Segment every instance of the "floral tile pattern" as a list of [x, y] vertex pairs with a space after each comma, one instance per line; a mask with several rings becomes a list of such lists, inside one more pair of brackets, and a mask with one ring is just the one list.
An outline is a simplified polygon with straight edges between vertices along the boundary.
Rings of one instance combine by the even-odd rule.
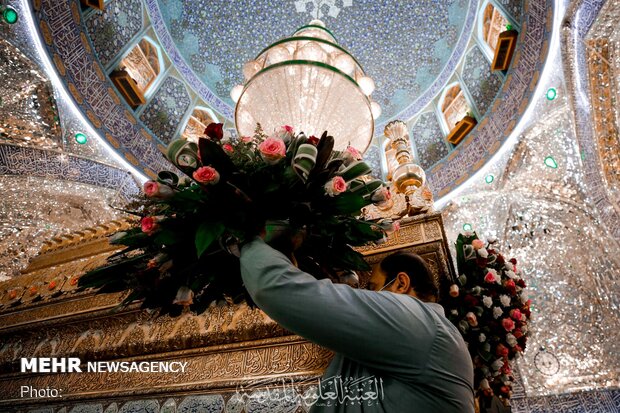
[[113, 0], [107, 3], [103, 12], [98, 11], [92, 14], [86, 21], [86, 28], [98, 56], [102, 64], [106, 66], [110, 63], [139, 31], [142, 27], [142, 8], [140, 0]]
[[191, 100], [187, 90], [181, 81], [173, 77], [167, 77], [141, 115], [140, 118], [144, 123], [160, 140], [166, 144], [170, 143], [175, 137], [175, 133], [183, 117], [191, 104]]
[[470, 93], [479, 112], [482, 116], [487, 111], [498, 92], [502, 84], [502, 79], [497, 75], [491, 72], [490, 64], [478, 46], [475, 46], [466, 56], [462, 74], [462, 77], [467, 88]]
[[420, 116], [411, 129], [410, 136], [416, 149], [419, 159], [417, 160], [421, 167], [426, 170], [436, 162], [448, 154], [448, 149], [438, 120], [434, 112], [426, 112]]

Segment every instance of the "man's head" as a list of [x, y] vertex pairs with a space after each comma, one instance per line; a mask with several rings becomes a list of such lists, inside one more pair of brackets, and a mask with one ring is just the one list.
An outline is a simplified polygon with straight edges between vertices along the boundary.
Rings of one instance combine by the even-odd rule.
[[383, 259], [373, 270], [368, 286], [369, 290], [379, 291], [383, 290], [395, 293], [406, 294], [411, 295], [425, 302], [436, 302], [438, 298], [438, 289], [434, 282], [432, 274], [425, 262], [421, 257], [413, 253], [401, 252], [397, 252]]

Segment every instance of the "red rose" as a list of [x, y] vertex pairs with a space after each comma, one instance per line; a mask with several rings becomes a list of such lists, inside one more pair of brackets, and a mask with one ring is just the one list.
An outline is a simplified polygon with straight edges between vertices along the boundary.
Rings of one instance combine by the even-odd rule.
[[517, 280], [516, 284], [522, 288], [526, 288], [526, 284], [524, 280], [522, 279], [518, 279], [520, 280]]
[[520, 339], [523, 335], [522, 331], [520, 330], [522, 329], [517, 328], [517, 330], [516, 328], [512, 334], [516, 337], [514, 338]]
[[516, 309], [514, 309], [510, 311], [510, 316], [513, 320], [517, 320], [520, 321], [521, 319], [521, 314], [520, 310]]
[[504, 318], [502, 321], [502, 325], [506, 331], [510, 331], [514, 330], [515, 326], [515, 324], [513, 320], [509, 318]]
[[149, 234], [153, 232], [158, 229], [158, 225], [154, 217], [147, 216], [147, 217], [142, 218], [141, 223], [141, 228], [143, 232]]
[[505, 288], [508, 289], [512, 296], [516, 294], [516, 286], [514, 281], [512, 280], [507, 280], [504, 284]]
[[206, 128], [204, 132], [207, 136], [213, 140], [219, 141], [222, 139], [223, 135], [223, 124], [221, 123], [210, 123]]
[[476, 261], [477, 265], [481, 268], [485, 268], [487, 265], [487, 260], [486, 258], [478, 257], [477, 256]]
[[524, 348], [525, 350], [525, 344], [522, 349], [519, 345], [515, 345], [514, 347], [514, 351], [519, 353], [523, 352]]
[[505, 394], [509, 394], [510, 390], [511, 390], [509, 386], [502, 386], [500, 389], [501, 392]]
[[470, 294], [469, 294], [465, 296], [463, 300], [465, 305], [469, 307], [474, 307], [478, 305], [479, 304], [479, 300], [475, 297]]
[[316, 146], [319, 142], [319, 138], [313, 135], [308, 138], [308, 143]]
[[505, 260], [503, 256], [500, 254], [499, 254], [496, 259], [497, 263], [501, 265], [505, 264]]
[[232, 145], [228, 143], [227, 143], [222, 146], [222, 148], [227, 152], [232, 153], [234, 150]]
[[509, 353], [509, 349], [507, 347], [502, 344], [498, 344], [498, 345], [496, 348], [496, 355], [502, 357], [507, 357]]

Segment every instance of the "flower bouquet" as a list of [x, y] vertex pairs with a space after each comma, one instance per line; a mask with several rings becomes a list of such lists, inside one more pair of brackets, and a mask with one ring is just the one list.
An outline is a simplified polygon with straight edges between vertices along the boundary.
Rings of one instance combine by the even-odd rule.
[[140, 225], [129, 231], [115, 234], [110, 241], [127, 247], [109, 258], [107, 265], [85, 274], [78, 282], [81, 287], [97, 287], [103, 292], [133, 290], [121, 305], [143, 298], [143, 308], [161, 308], [160, 314], [179, 314], [183, 306], [190, 306], [191, 310], [201, 313], [215, 300], [223, 298], [229, 301], [251, 300], [243, 287], [238, 263], [239, 246], [266, 230], [265, 240], [292, 258], [292, 250], [277, 241], [287, 237], [278, 237], [283, 232], [293, 236], [303, 233], [301, 246], [297, 245], [295, 254], [299, 267], [318, 278], [334, 275], [341, 270], [369, 270], [369, 265], [353, 247], [384, 239], [385, 231], [379, 224], [360, 219], [361, 209], [370, 204], [384, 202], [389, 195], [381, 181], [369, 177], [370, 169], [356, 149], [350, 147], [343, 151], [334, 150], [334, 138], [325, 133], [319, 138], [297, 134], [288, 126], [280, 128], [268, 137], [258, 125], [255, 136], [223, 141], [222, 124], [210, 124], [197, 144], [184, 140], [173, 141], [168, 147], [167, 158], [188, 176], [181, 177], [170, 171], [161, 172], [156, 180], [144, 184], [144, 196], [124, 210], [140, 217]]
[[493, 239], [486, 244], [473, 233], [459, 234], [456, 244], [457, 263], [460, 276], [455, 284], [450, 287], [450, 297], [443, 303], [448, 317], [459, 330], [467, 343], [474, 365], [474, 387], [483, 395], [490, 396], [494, 394], [503, 399], [510, 399], [513, 379], [510, 363], [524, 351], [528, 334], [528, 322], [530, 318], [530, 303], [525, 292], [526, 285], [517, 268], [517, 261], [513, 258], [508, 260], [495, 248], [497, 241]]

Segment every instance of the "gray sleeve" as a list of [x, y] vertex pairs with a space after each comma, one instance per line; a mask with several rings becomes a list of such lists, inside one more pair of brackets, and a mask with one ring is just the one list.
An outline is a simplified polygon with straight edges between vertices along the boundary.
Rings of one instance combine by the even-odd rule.
[[241, 249], [241, 274], [247, 290], [258, 306], [283, 327], [311, 341], [367, 366], [392, 373], [410, 376], [424, 368], [436, 331], [433, 319], [417, 299], [405, 295], [354, 289], [345, 284], [334, 284], [329, 280], [319, 280], [293, 266], [288, 258], [266, 244], [260, 239], [256, 239]]

